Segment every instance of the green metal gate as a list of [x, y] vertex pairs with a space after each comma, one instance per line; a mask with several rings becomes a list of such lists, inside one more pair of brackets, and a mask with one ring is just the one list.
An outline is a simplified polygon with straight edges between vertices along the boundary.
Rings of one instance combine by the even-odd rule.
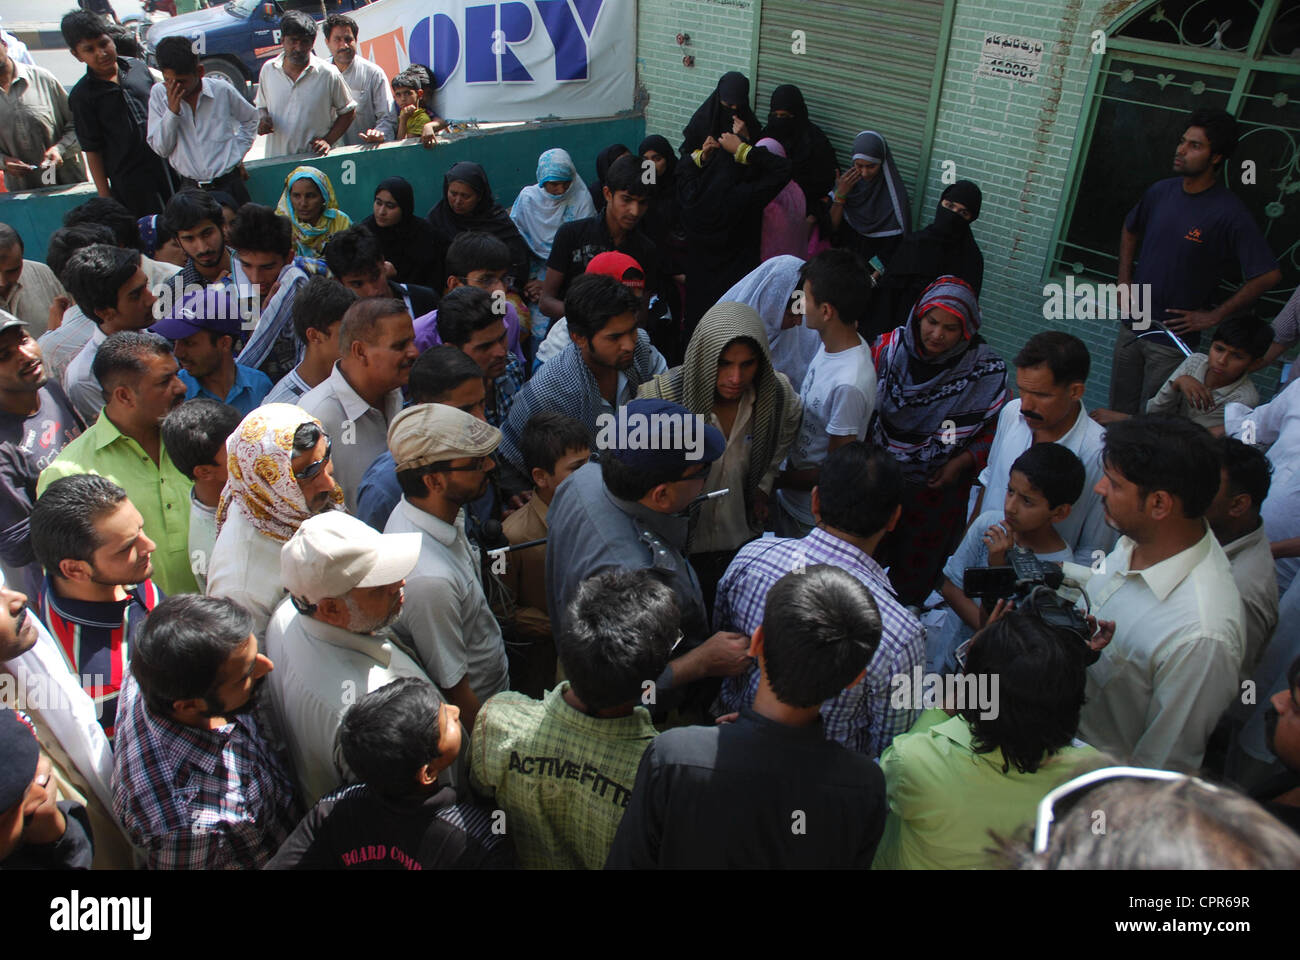
[[931, 140], [951, 27], [953, 0], [762, 0], [758, 50], [756, 114], [765, 123], [772, 89], [786, 83], [796, 84], [803, 91], [812, 120], [823, 129], [836, 149], [842, 168], [848, 165], [853, 137], [861, 130], [873, 129], [884, 135], [912, 195], [914, 220], [923, 189], [919, 173], [928, 165]]

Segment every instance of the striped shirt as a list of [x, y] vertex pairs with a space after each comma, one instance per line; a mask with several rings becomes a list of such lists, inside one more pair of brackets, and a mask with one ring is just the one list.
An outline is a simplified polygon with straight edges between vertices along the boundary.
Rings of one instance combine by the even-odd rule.
[[[768, 590], [785, 574], [809, 565], [828, 564], [852, 574], [867, 587], [875, 601], [882, 620], [882, 635], [862, 682], [826, 701], [820, 710], [827, 737], [868, 756], [878, 756], [897, 735], [910, 729], [920, 710], [890, 705], [894, 676], [912, 676], [913, 669], [924, 665], [926, 649], [924, 627], [898, 600], [886, 574], [868, 554], [817, 527], [801, 539], [759, 539], [741, 548], [719, 583], [714, 618], [714, 628], [751, 634], [762, 623]], [[718, 700], [727, 713], [753, 706], [760, 678], [756, 663], [745, 674], [726, 680]]]
[[269, 860], [295, 826], [297, 813], [289, 774], [262, 736], [251, 712], [229, 717], [229, 722], [213, 731], [187, 726], [149, 711], [132, 676], [121, 687], [120, 730], [115, 749], [112, 785], [114, 812], [135, 845], [144, 851], [149, 869], [259, 869]]
[[101, 726], [111, 742], [114, 737], [119, 694], [126, 675], [130, 649], [151, 611], [165, 595], [150, 579], [129, 589], [126, 598], [120, 601], [90, 601], [56, 596], [47, 574], [41, 592], [39, 606], [40, 615], [56, 641], [68, 668], [94, 702]]

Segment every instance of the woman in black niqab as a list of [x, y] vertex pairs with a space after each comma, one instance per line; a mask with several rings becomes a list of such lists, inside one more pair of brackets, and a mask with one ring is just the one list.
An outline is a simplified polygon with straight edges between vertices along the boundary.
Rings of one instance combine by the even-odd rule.
[[603, 191], [605, 179], [612, 164], [621, 157], [631, 152], [625, 144], [617, 143], [607, 147], [598, 154], [596, 160], [596, 178], [587, 186], [597, 213], [603, 211], [606, 204]]
[[732, 71], [725, 74], [720, 78], [716, 89], [706, 102], [699, 107], [684, 130], [685, 139], [680, 149], [680, 155], [686, 157], [701, 147], [710, 136], [717, 138], [723, 133], [733, 132], [733, 121], [737, 116], [745, 124], [745, 130], [740, 135], [741, 139], [752, 144], [763, 136], [763, 129], [749, 105], [750, 82], [742, 73]]
[[824, 236], [829, 234], [829, 194], [835, 183], [837, 161], [834, 148], [820, 127], [810, 121], [807, 107], [800, 89], [794, 84], [778, 86], [771, 95], [769, 118], [763, 134], [778, 140], [785, 148], [793, 169], [793, 178], [803, 192], [809, 214], [817, 217]]
[[376, 209], [381, 201], [387, 206], [396, 202], [400, 219], [386, 226], [381, 226], [373, 213], [361, 222], [379, 241], [385, 259], [396, 267], [396, 281], [432, 287], [437, 283], [441, 267], [437, 251], [436, 235], [429, 222], [416, 216], [414, 210], [414, 193], [411, 184], [403, 178], [394, 176], [381, 181], [375, 190]]

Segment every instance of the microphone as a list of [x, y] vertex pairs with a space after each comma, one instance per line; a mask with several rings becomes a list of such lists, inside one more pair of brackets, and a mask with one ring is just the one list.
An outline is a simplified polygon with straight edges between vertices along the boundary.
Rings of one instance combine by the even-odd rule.
[[730, 493], [730, 488], [721, 488], [717, 490], [701, 494], [688, 503], [681, 512], [674, 514], [677, 517], [688, 517], [692, 509], [697, 505], [706, 501], [722, 497]]

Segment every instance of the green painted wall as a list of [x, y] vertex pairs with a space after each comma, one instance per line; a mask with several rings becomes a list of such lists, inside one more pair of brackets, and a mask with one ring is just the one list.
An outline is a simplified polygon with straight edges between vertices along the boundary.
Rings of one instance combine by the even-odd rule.
[[[356, 222], [370, 214], [374, 185], [386, 177], [397, 175], [407, 178], [415, 188], [417, 213], [422, 215], [440, 199], [443, 173], [461, 159], [479, 162], [486, 170], [498, 202], [509, 208], [521, 188], [534, 182], [538, 155], [557, 146], [569, 150], [584, 180], [594, 176], [594, 156], [609, 143], [621, 141], [636, 144], [644, 137], [645, 120], [639, 115], [593, 121], [547, 122], [494, 131], [485, 131], [429, 150], [416, 143], [340, 148], [324, 158], [279, 159], [250, 162], [249, 191], [255, 201], [274, 206], [282, 191], [285, 177], [301, 162], [321, 168], [332, 180], [341, 206]], [[42, 259], [50, 234], [61, 225], [62, 215], [94, 194], [88, 184], [47, 193], [0, 194], [0, 221], [12, 225], [23, 238], [29, 259]]]
[[[641, 0], [638, 6], [637, 62], [640, 81], [650, 95], [646, 110], [646, 130], [666, 136], [676, 149], [681, 144], [683, 128], [700, 105], [713, 91], [720, 75], [736, 69], [750, 77], [752, 103], [759, 0]], [[675, 42], [679, 32], [690, 35], [690, 43], [681, 47]], [[694, 67], [685, 67], [681, 59], [687, 54], [695, 57]], [[760, 121], [766, 118], [766, 105], [758, 113]], [[639, 141], [626, 143], [634, 150]]]

